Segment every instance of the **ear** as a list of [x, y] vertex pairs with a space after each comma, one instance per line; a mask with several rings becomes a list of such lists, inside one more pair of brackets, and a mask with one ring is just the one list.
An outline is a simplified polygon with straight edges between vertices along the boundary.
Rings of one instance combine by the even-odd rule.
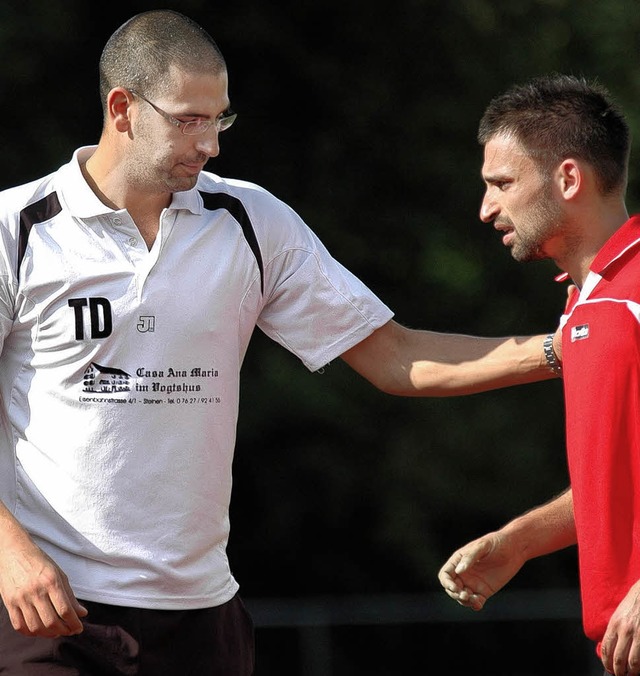
[[557, 170], [557, 184], [560, 190], [562, 197], [566, 200], [573, 200], [581, 191], [585, 178], [582, 165], [579, 161], [572, 158], [566, 158], [559, 166]]
[[113, 122], [117, 131], [121, 132], [125, 132], [129, 131], [131, 125], [130, 114], [130, 107], [133, 100], [133, 95], [127, 89], [120, 87], [116, 87], [109, 92], [107, 99], [107, 107], [109, 119]]

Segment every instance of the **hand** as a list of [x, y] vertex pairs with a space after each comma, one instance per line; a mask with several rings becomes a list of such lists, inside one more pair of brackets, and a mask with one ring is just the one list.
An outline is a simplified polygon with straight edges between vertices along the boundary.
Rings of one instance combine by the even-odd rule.
[[462, 605], [477, 611], [481, 610], [489, 598], [503, 587], [520, 569], [525, 562], [515, 547], [510, 542], [508, 536], [496, 531], [483, 536], [465, 545], [456, 551], [441, 568], [438, 575], [439, 580], [448, 595]]
[[76, 600], [65, 573], [25, 534], [20, 534], [11, 548], [1, 548], [0, 553], [0, 595], [9, 614], [12, 625], [16, 631], [27, 636], [52, 637], [74, 635], [82, 632], [83, 626], [80, 618], [85, 617], [89, 612]]
[[638, 676], [640, 672], [640, 581], [635, 583], [614, 612], [609, 622], [601, 644], [602, 663], [608, 672], [617, 676]]

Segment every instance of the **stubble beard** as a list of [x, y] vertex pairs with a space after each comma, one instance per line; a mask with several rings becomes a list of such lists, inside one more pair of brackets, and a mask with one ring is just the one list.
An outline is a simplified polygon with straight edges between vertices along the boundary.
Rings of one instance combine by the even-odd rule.
[[192, 189], [197, 183], [199, 174], [190, 176], [177, 176], [173, 173], [172, 168], [165, 165], [151, 165], [140, 163], [136, 164], [132, 163], [129, 167], [129, 179], [131, 184], [139, 186], [140, 190], [144, 192], [162, 194], [186, 191]]
[[559, 205], [553, 201], [550, 192], [546, 191], [529, 211], [534, 215], [523, 222], [519, 230], [516, 230], [511, 249], [512, 258], [519, 262], [532, 262], [550, 258], [549, 254], [545, 252], [545, 244], [563, 230], [566, 219]]
[[540, 243], [536, 240], [527, 241], [530, 239], [528, 237], [526, 242], [525, 240], [514, 241], [511, 250], [511, 254], [514, 260], [518, 262], [532, 262], [542, 260], [548, 257], [544, 252]]

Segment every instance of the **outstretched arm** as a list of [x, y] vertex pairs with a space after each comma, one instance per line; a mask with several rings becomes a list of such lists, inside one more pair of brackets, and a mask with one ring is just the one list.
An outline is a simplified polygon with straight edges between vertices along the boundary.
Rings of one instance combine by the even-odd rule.
[[79, 604], [72, 591], [66, 576], [60, 569], [34, 542], [5, 506], [0, 501], [0, 595], [10, 617], [14, 630], [29, 636], [51, 637], [76, 634], [82, 631], [81, 618], [87, 615], [86, 609]]
[[[392, 320], [372, 333], [369, 337], [342, 355], [343, 359], [357, 372], [382, 391], [395, 395], [410, 396], [448, 396], [469, 394], [504, 387], [549, 379], [556, 376], [547, 364], [543, 349], [544, 335], [527, 337], [489, 338], [409, 329]], [[558, 352], [560, 348], [559, 332], [553, 342]]]
[[573, 509], [572, 493], [569, 489], [553, 500], [526, 513], [508, 523], [499, 530], [485, 535], [468, 543], [454, 553], [442, 567], [437, 577], [448, 595], [459, 603], [475, 610], [481, 610], [488, 599], [508, 583], [528, 560], [559, 550], [576, 543], [576, 536]]

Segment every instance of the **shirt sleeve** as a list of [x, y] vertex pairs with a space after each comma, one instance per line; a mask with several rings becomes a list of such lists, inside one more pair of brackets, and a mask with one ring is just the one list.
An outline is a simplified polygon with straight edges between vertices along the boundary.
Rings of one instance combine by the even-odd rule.
[[0, 218], [0, 354], [2, 351], [5, 339], [10, 332], [13, 324], [16, 297], [18, 285], [17, 276], [17, 241]]
[[283, 206], [280, 210], [277, 228], [271, 224], [271, 246], [267, 246], [265, 266], [265, 304], [258, 320], [258, 327], [274, 340], [299, 357], [309, 370], [316, 371], [361, 341], [392, 318], [394, 313], [362, 282], [333, 257], [319, 239], [293, 211]]

